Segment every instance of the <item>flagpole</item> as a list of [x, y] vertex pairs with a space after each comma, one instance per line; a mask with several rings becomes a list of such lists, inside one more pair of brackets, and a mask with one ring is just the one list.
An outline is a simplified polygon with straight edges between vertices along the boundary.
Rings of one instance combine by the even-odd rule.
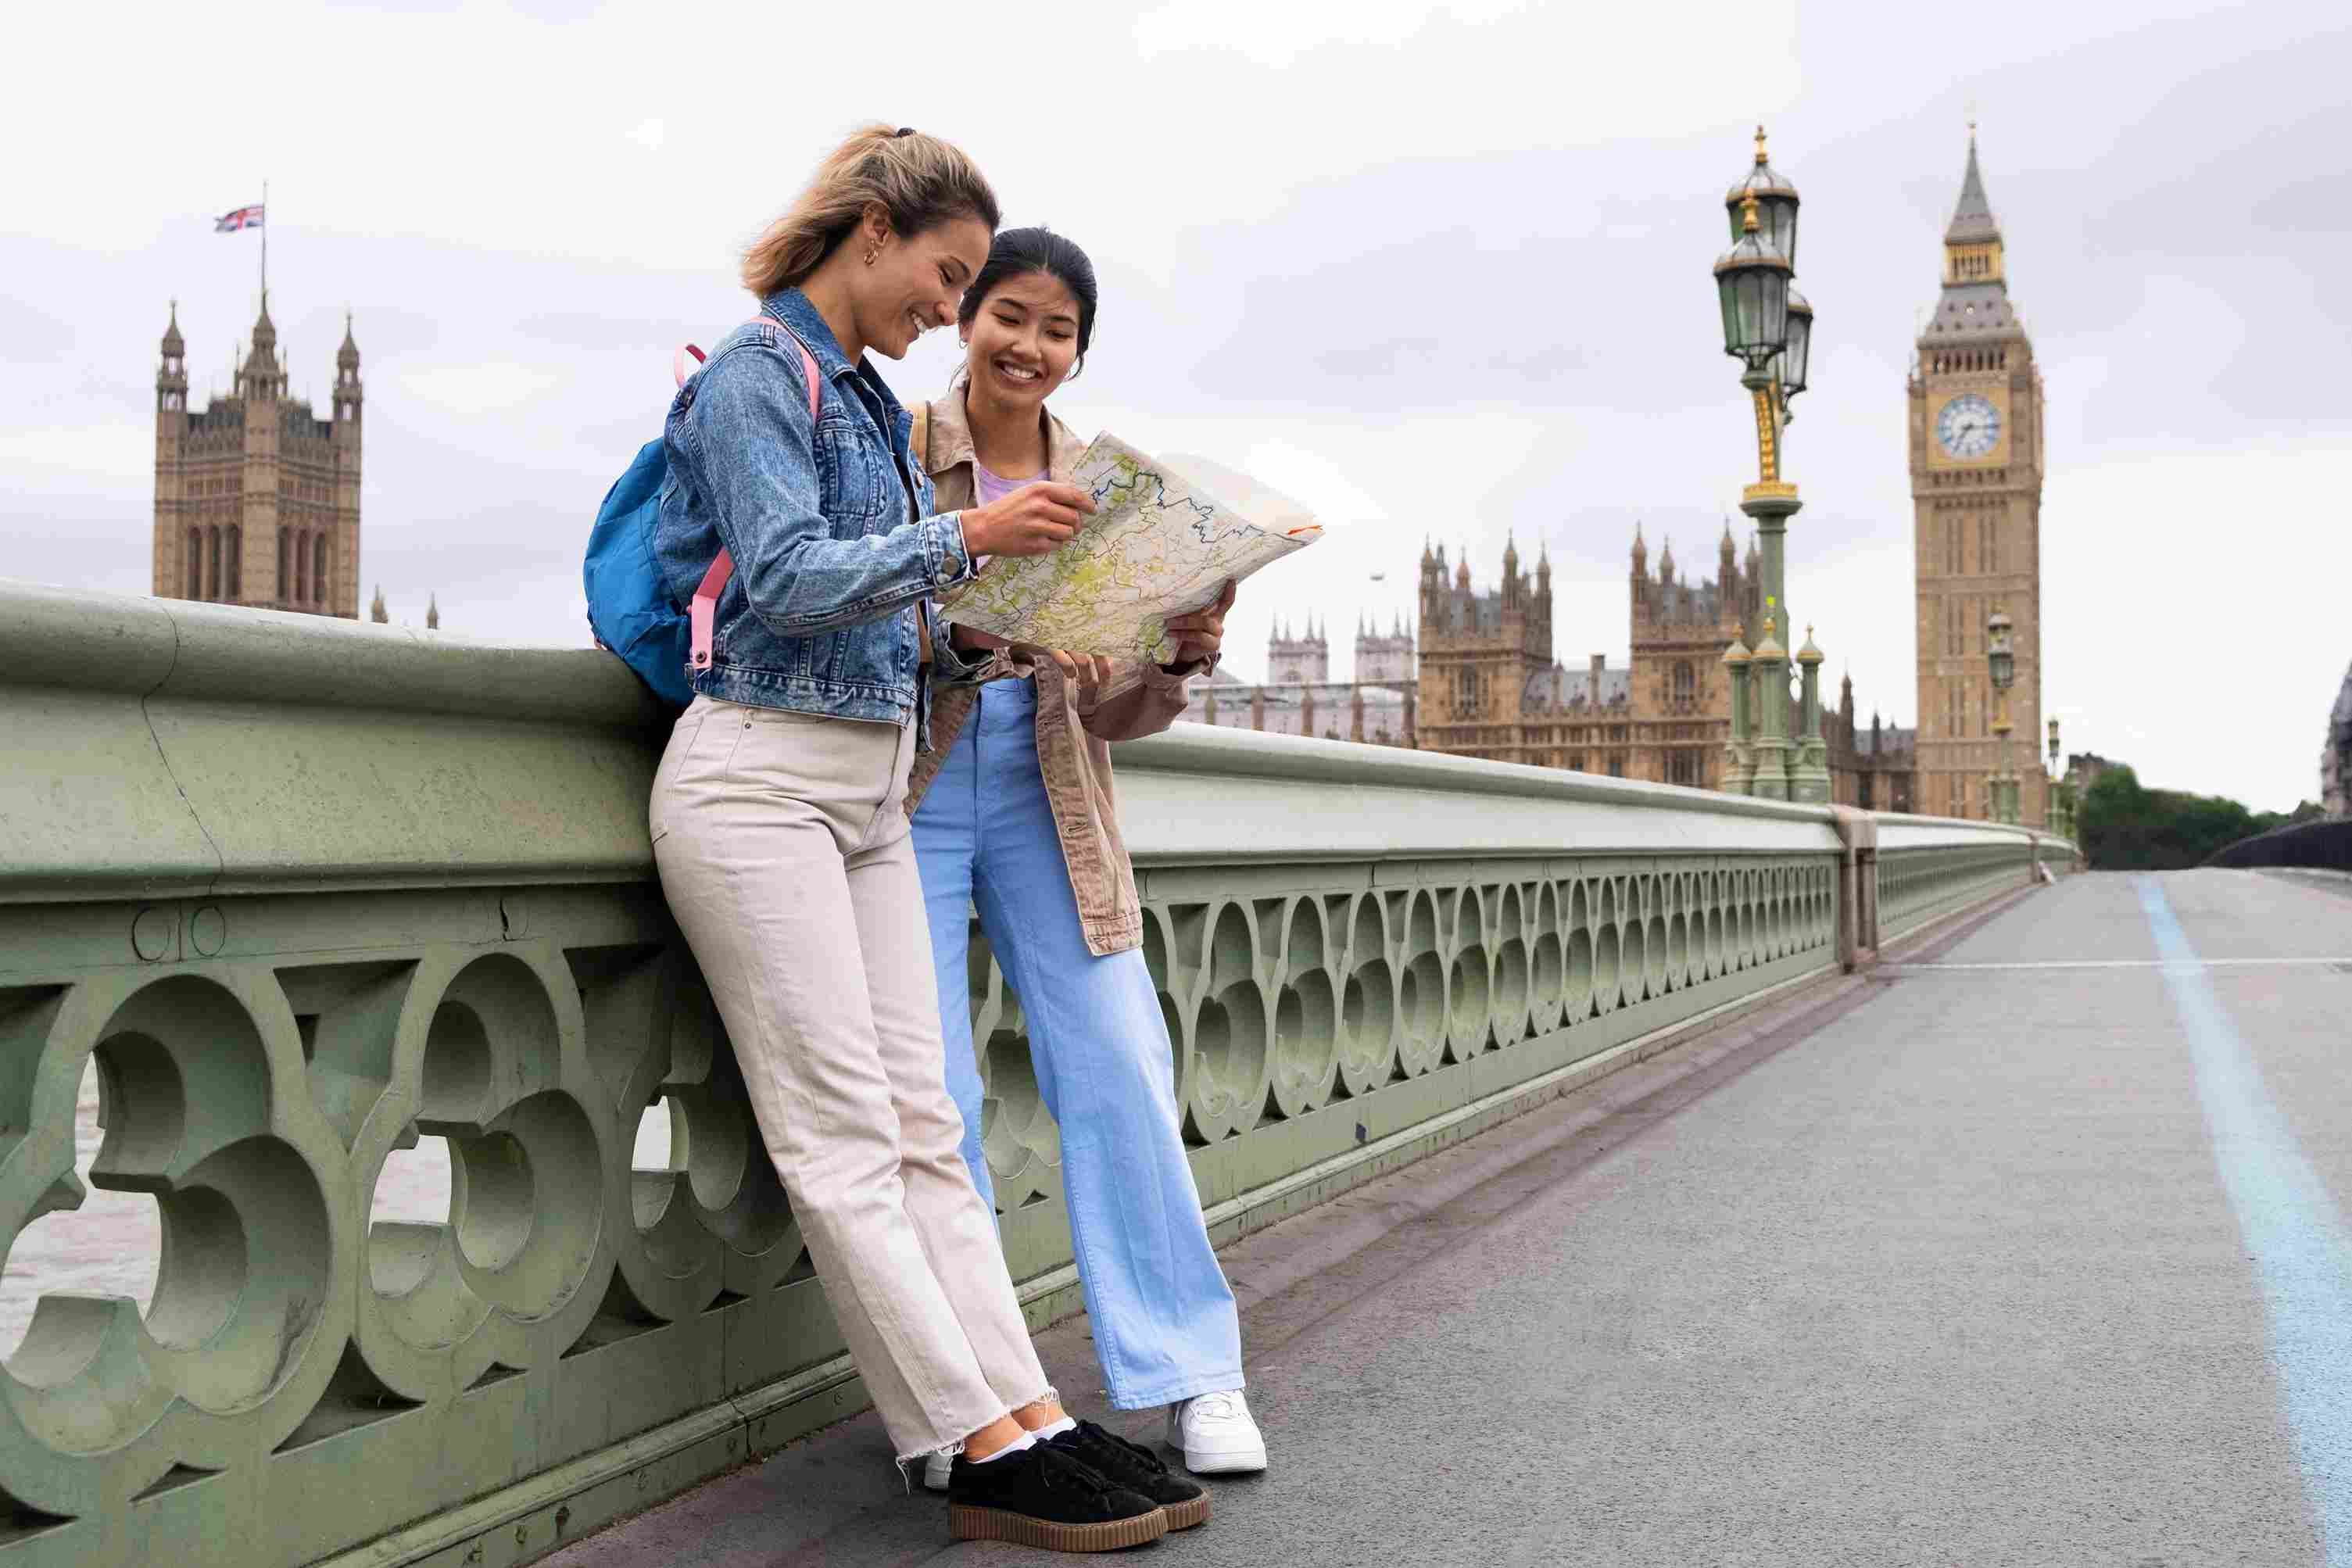
[[260, 255], [261, 310], [267, 312], [267, 259], [269, 222], [267, 212], [268, 183], [266, 177], [263, 185], [262, 223], [263, 234]]

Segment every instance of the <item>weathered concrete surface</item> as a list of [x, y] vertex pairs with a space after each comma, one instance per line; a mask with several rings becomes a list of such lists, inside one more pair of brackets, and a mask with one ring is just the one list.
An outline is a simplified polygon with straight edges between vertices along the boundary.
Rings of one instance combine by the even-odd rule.
[[[2281, 1408], [2259, 1279], [2218, 1178], [2191, 1059], [2133, 878], [2088, 875], [2028, 896], [1927, 962], [1895, 965], [1803, 1017], [1651, 1062], [1429, 1163], [1242, 1243], [1229, 1259], [1245, 1300], [1252, 1396], [1277, 1460], [1266, 1479], [1218, 1485], [1213, 1522], [1150, 1550], [1156, 1560], [1207, 1563], [2019, 1564], [2318, 1563], [2325, 1561]], [[2352, 1026], [2352, 902], [2279, 879], [2201, 871], [2158, 879], [2189, 941], [2205, 970], [2304, 1149], [2341, 1205], [2352, 1191], [2352, 1098], [2344, 1093], [2344, 1038]], [[871, 1415], [833, 1429], [551, 1559], [568, 1567], [1028, 1561], [1013, 1549], [950, 1547], [937, 1501], [901, 1493]], [[1051, 1369], [1082, 1410], [1101, 1410], [1082, 1320], [1043, 1337]], [[1156, 1412], [1118, 1421], [1138, 1436], [1157, 1432]]]

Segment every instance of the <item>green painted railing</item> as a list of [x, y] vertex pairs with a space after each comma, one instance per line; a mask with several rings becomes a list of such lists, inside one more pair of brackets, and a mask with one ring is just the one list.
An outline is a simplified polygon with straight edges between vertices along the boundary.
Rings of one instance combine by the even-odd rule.
[[1982, 822], [1884, 815], [1876, 819], [1876, 922], [1883, 940], [1893, 940], [1939, 918], [2015, 887], [2028, 866], [2047, 866], [2053, 878], [2076, 869], [2076, 851], [2070, 842], [2043, 834], [1990, 828]]
[[[153, 1199], [163, 1239], [152, 1300], [50, 1293], [0, 1375], [0, 1565], [513, 1564], [864, 1403], [750, 1120], [730, 1052], [651, 879], [643, 810], [665, 718], [606, 655], [486, 647], [334, 620], [0, 585], [0, 1240], [84, 1201], [73, 1136], [77, 1089], [95, 1057], [106, 1132], [89, 1182]], [[1835, 968], [1891, 933], [2022, 884], [2033, 856], [2072, 857], [2014, 829], [1884, 818], [1410, 752], [1188, 727], [1120, 750], [1121, 804], [1147, 903], [1147, 951], [1177, 1047], [1171, 1066], [1202, 1191], [1221, 1238], [1265, 1224], [1664, 1046], [1669, 1030]], [[972, 1004], [992, 1096], [987, 1135], [1013, 1270], [1039, 1322], [1076, 1307], [1053, 1131], [1027, 1068], [1019, 1003], [976, 939]], [[446, 1220], [384, 1219], [376, 1188], [390, 1158], [439, 1138], [450, 1165]], [[632, 1168], [648, 1109], [669, 1131], [662, 1169]]]

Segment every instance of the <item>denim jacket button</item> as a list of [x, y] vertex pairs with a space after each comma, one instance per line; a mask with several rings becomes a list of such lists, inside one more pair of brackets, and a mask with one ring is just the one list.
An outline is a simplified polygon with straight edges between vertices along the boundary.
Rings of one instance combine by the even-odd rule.
[[951, 562], [943, 562], [937, 573], [937, 580], [941, 585], [950, 584], [956, 580], [957, 573], [956, 568]]

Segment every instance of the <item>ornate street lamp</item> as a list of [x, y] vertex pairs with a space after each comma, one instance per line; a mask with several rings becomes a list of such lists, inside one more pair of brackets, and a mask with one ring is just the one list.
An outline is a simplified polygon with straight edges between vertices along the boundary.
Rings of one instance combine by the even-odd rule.
[[2049, 804], [2045, 813], [2045, 820], [2051, 830], [2071, 840], [2074, 837], [2072, 806], [2060, 770], [2061, 746], [2059, 719], [2053, 715], [2047, 722], [2049, 769], [2045, 797]]
[[2017, 820], [2014, 779], [2010, 776], [2008, 746], [2011, 727], [2008, 706], [2008, 693], [2014, 680], [2014, 658], [2011, 618], [1997, 605], [1987, 618], [1987, 642], [1989, 672], [1999, 700], [1993, 729], [1999, 742], [1997, 770], [1991, 782], [1991, 815], [1996, 821], [2014, 825]]
[[1786, 308], [1787, 317], [1786, 347], [1773, 366], [1783, 395], [1783, 421], [1793, 420], [1793, 414], [1784, 405], [1806, 390], [1813, 317], [1812, 307], [1792, 285], [1789, 291]]
[[1728, 189], [1724, 201], [1729, 219], [1729, 237], [1736, 244], [1745, 232], [1745, 208], [1751, 197], [1758, 205], [1760, 227], [1766, 244], [1787, 261], [1792, 273], [1795, 267], [1800, 198], [1794, 185], [1769, 165], [1764, 129], [1760, 124], [1756, 132], [1754, 162], [1745, 177]]
[[1744, 489], [1740, 509], [1758, 522], [1763, 614], [1748, 661], [1732, 679], [1748, 680], [1753, 701], [1735, 706], [1732, 747], [1750, 763], [1725, 783], [1737, 790], [1742, 774], [1752, 781], [1743, 794], [1824, 804], [1831, 794], [1823, 748], [1803, 744], [1802, 731], [1790, 724], [1789, 651], [1778, 632], [1795, 625], [1785, 597], [1784, 542], [1787, 520], [1801, 508], [1796, 487], [1781, 479], [1781, 457], [1790, 398], [1804, 390], [1809, 376], [1813, 310], [1792, 287], [1800, 202], [1794, 184], [1770, 166], [1761, 126], [1758, 128], [1753, 165], [1725, 196], [1733, 245], [1713, 265], [1726, 353], [1742, 363], [1741, 382], [1754, 404], [1759, 479]]
[[1748, 368], [1743, 384], [1769, 385], [1769, 367], [1786, 345], [1788, 302], [1792, 267], [1762, 233], [1757, 202], [1751, 195], [1741, 211], [1742, 230], [1732, 247], [1714, 263], [1727, 355], [1742, 360]]

